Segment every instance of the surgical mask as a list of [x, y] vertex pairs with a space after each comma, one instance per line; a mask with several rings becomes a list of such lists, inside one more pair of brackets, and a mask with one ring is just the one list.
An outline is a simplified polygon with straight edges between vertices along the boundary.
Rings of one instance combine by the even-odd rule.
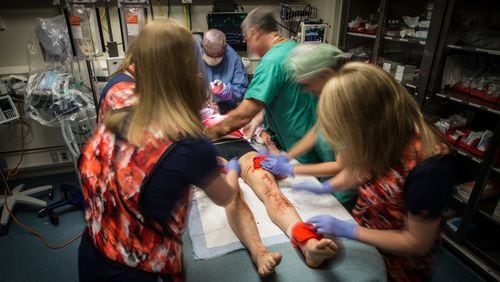
[[203, 54], [203, 60], [210, 66], [216, 66], [220, 64], [223, 59], [223, 56], [217, 57], [211, 57], [205, 54]]

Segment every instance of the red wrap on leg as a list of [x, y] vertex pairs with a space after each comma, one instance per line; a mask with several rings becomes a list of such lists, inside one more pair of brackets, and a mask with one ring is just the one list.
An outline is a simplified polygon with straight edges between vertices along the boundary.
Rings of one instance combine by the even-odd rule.
[[264, 155], [259, 155], [261, 156], [255, 156], [253, 159], [253, 164], [255, 169], [257, 169], [261, 168], [261, 165], [260, 165], [262, 161], [263, 161], [268, 157]]
[[[264, 169], [261, 166], [261, 162], [268, 158], [267, 157], [266, 155], [258, 155], [253, 158], [253, 163], [254, 169]], [[276, 180], [280, 180], [285, 178], [287, 177], [283, 177], [279, 176], [273, 174]]]
[[323, 236], [317, 233], [314, 229], [313, 225], [309, 223], [303, 222], [299, 222], [295, 224], [294, 225], [291, 230], [291, 241], [292, 245], [296, 248], [299, 247], [303, 247], [307, 241], [313, 238], [319, 240], [323, 238]]

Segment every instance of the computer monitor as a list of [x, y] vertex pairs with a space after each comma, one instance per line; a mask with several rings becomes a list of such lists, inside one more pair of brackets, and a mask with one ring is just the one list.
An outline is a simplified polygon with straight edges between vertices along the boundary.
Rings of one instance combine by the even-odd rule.
[[324, 43], [326, 40], [326, 33], [328, 28], [328, 24], [311, 24], [301, 23], [301, 35], [300, 42], [302, 43], [311, 44]]
[[207, 24], [209, 29], [216, 29], [220, 30], [225, 34], [227, 43], [237, 51], [246, 51], [246, 46], [240, 26], [242, 22], [245, 18], [247, 14], [243, 13], [224, 12], [222, 13], [209, 13], [207, 16]]

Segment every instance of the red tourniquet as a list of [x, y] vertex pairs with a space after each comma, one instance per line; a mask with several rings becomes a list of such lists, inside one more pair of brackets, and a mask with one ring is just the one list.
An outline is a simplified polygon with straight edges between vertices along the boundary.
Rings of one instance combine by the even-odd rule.
[[[268, 158], [267, 157], [266, 155], [258, 155], [253, 158], [253, 161], [254, 169], [258, 169], [262, 168], [261, 166], [261, 162]], [[287, 177], [284, 177], [276, 175], [273, 174], [276, 180], [281, 180], [285, 178]]]
[[260, 155], [262, 156], [255, 156], [253, 159], [254, 168], [257, 169], [261, 168], [261, 167], [260, 163], [266, 159], [268, 157], [264, 155]]
[[303, 247], [307, 241], [313, 238], [319, 240], [323, 238], [323, 236], [317, 233], [314, 229], [313, 225], [309, 223], [303, 222], [298, 222], [292, 227], [291, 232], [291, 241], [292, 245], [296, 248], [299, 247]]

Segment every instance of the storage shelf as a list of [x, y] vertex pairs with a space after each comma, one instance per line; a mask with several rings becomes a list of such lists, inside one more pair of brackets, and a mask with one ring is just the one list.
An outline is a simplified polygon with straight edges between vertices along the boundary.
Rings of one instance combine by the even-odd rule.
[[437, 93], [436, 92], [436, 96], [447, 99], [466, 105], [477, 108], [482, 110], [500, 115], [500, 105], [488, 102], [476, 97], [463, 93], [457, 91], [452, 89], [444, 89]]
[[[500, 226], [500, 218], [493, 217], [491, 214], [484, 210], [484, 206], [482, 209], [481, 206], [478, 210], [478, 214], [482, 217], [495, 224]], [[464, 206], [468, 204], [468, 199], [463, 198], [462, 196], [458, 195], [454, 192], [453, 193], [453, 199], [454, 199], [462, 205]], [[488, 201], [488, 199], [484, 199], [480, 201]]]
[[[485, 274], [489, 276], [489, 278], [500, 282], [500, 274], [493, 269], [488, 265], [486, 264], [480, 259], [471, 251], [467, 248], [457, 243], [447, 234], [444, 231], [441, 235], [443, 242], [451, 249], [456, 252], [469, 261], [473, 263], [473, 265], [477, 267]], [[468, 242], [467, 246], [473, 245]]]
[[453, 198], [460, 203], [464, 205], [466, 205], [468, 200], [469, 199], [464, 199], [464, 198], [458, 195], [454, 192], [453, 193]]
[[[453, 149], [458, 154], [463, 156], [479, 164], [481, 164], [483, 163], [483, 159], [480, 157], [471, 153], [468, 151], [458, 146], [459, 145], [452, 144]], [[500, 167], [496, 167], [496, 166], [491, 169], [495, 172], [500, 174]]]
[[359, 37], [375, 39], [376, 37], [376, 35], [360, 33], [352, 32], [347, 32], [348, 35]]
[[500, 50], [496, 50], [486, 49], [473, 47], [454, 45], [450, 44], [446, 46], [449, 47], [447, 48], [453, 49], [471, 52], [485, 53], [487, 54], [500, 56]]
[[465, 150], [461, 148], [456, 145], [453, 145], [453, 149], [459, 154], [468, 158], [479, 164], [480, 164], [484, 161], [482, 159]]
[[[455, 151], [459, 154], [468, 158], [479, 164], [480, 164], [484, 161], [481, 158], [463, 149], [457, 145], [455, 145], [453, 144], [452, 146]], [[495, 172], [500, 174], [500, 167], [494, 167], [491, 169]]]
[[446, 234], [451, 240], [451, 238], [455, 238], [456, 234], [456, 230], [455, 232], [449, 225], [445, 222], [446, 223], [442, 224], [443, 234]]
[[480, 208], [479, 211], [478, 209], [480, 215], [487, 219], [491, 222], [500, 226], [500, 218], [493, 217], [492, 215], [485, 211]]
[[[471, 14], [476, 18], [486, 12], [485, 16], [493, 15], [498, 6], [490, 3], [474, 3], [464, 5], [470, 1], [434, 1], [427, 38], [402, 37], [396, 32], [386, 33], [394, 27], [388, 24], [392, 16], [411, 7], [406, 1], [387, 0], [379, 3], [379, 12], [377, 34], [364, 34], [348, 28], [348, 23], [354, 14], [362, 14], [368, 4], [372, 5], [373, 1], [342, 1], [343, 10], [341, 40], [342, 47], [346, 49], [364, 42], [365, 47], [371, 48], [371, 62], [380, 65], [388, 59], [395, 62], [402, 61], [416, 66], [417, 77], [413, 80], [403, 80], [400, 84], [411, 94], [415, 94], [423, 112], [441, 116], [458, 109], [472, 111], [477, 115], [472, 129], [482, 129], [487, 128], [495, 132], [492, 145], [498, 145], [497, 138], [500, 134], [500, 105], [451, 89], [435, 91], [442, 81], [442, 74], [448, 55], [458, 54], [465, 55], [477, 55], [491, 59], [495, 56], [500, 56], [500, 50], [495, 50], [448, 44], [454, 42], [450, 40], [455, 34], [457, 27], [453, 25], [459, 16], [466, 18]], [[472, 268], [487, 281], [500, 281], [500, 253], [498, 241], [500, 237], [500, 219], [493, 217], [490, 203], [493, 198], [477, 199], [473, 202], [453, 192], [453, 198], [443, 219], [454, 219], [451, 229], [445, 221], [441, 226], [443, 245]], [[482, 184], [486, 177], [500, 177], [500, 164], [490, 169], [490, 155], [480, 156], [457, 145], [453, 145], [453, 152], [459, 158], [458, 163], [477, 175], [464, 175], [468, 181], [474, 180]], [[497, 148], [489, 148], [488, 153], [497, 152]], [[411, 1], [415, 8], [420, 7], [416, 3], [421, 1]], [[354, 37], [369, 38], [355, 40]], [[456, 226], [463, 223], [461, 230]], [[455, 227], [461, 232], [454, 231]], [[486, 23], [492, 20], [487, 18]], [[482, 124], [482, 119], [487, 120]], [[373, 43], [371, 47], [367, 45]]]
[[490, 226], [486, 223], [481, 224], [483, 225], [478, 225], [466, 235], [463, 242], [463, 246], [480, 259], [493, 270], [495, 269], [498, 271], [491, 274], [496, 274], [496, 276], [500, 275], [498, 272], [500, 268], [500, 249], [498, 244], [499, 228]]
[[384, 36], [384, 39], [389, 41], [400, 42], [411, 43], [409, 44], [425, 45], [426, 43], [426, 41], [419, 40], [414, 38], [405, 38], [389, 36]]
[[[482, 159], [473, 154], [458, 147], [454, 146], [454, 148], [457, 152], [459, 154], [465, 156], [479, 164], [483, 163], [482, 162]], [[497, 172], [495, 173], [500, 173], [500, 168], [498, 167], [493, 167], [493, 171]]]

